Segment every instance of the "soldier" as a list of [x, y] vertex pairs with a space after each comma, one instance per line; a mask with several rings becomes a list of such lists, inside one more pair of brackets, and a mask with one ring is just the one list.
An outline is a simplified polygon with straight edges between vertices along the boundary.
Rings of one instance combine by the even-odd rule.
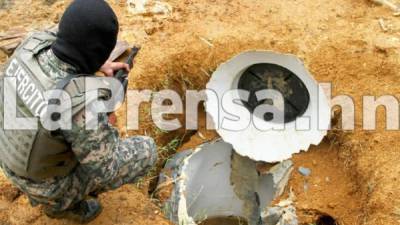
[[[116, 43], [119, 26], [116, 16], [109, 5], [104, 0], [75, 0], [67, 9], [60, 22], [58, 33], [40, 32], [32, 34], [18, 47], [5, 69], [5, 77], [16, 77], [16, 93], [2, 93], [0, 100], [0, 121], [3, 129], [0, 129], [0, 164], [3, 171], [12, 183], [28, 196], [32, 206], [43, 204], [45, 214], [52, 218], [66, 218], [85, 224], [100, 214], [102, 208], [96, 197], [100, 193], [117, 188], [125, 184], [132, 183], [141, 176], [143, 176], [155, 162], [157, 157], [156, 146], [152, 138], [139, 136], [120, 140], [117, 130], [108, 124], [108, 114], [102, 113], [98, 116], [99, 128], [95, 130], [85, 130], [85, 109], [82, 105], [84, 93], [78, 90], [80, 80], [77, 74], [93, 74], [99, 70], [111, 77], [116, 70], [123, 68], [130, 69], [127, 64], [106, 61]], [[43, 91], [55, 88], [53, 87], [64, 87], [75, 101], [72, 105], [72, 129], [49, 132], [40, 126], [38, 130], [4, 130], [4, 96], [14, 95], [17, 103], [17, 116], [36, 117], [35, 106], [31, 102], [36, 102]], [[6, 79], [0, 78], [0, 91], [5, 90]]]

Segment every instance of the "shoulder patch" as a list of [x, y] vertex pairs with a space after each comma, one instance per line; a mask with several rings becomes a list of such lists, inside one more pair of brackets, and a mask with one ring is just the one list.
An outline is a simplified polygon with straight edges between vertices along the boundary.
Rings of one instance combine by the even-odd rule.
[[[5, 77], [15, 77], [17, 82], [8, 82], [4, 85], [12, 85], [15, 89], [18, 95], [29, 109], [34, 116], [40, 116], [42, 112], [46, 105], [45, 99], [41, 90], [29, 75], [28, 71], [19, 63], [17, 59], [13, 58], [6, 69]], [[7, 79], [4, 80], [8, 81]]]

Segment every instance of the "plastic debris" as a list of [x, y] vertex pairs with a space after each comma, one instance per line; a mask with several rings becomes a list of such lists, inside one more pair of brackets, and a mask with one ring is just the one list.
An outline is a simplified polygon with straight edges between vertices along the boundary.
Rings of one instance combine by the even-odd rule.
[[293, 201], [289, 199], [288, 200], [284, 200], [277, 204], [276, 206], [272, 207], [268, 207], [262, 216], [264, 224], [262, 225], [298, 225], [298, 221], [295, 208], [293, 205]]
[[263, 209], [270, 205], [275, 198], [280, 195], [287, 184], [289, 175], [293, 168], [293, 163], [289, 160], [274, 166], [267, 173], [258, 175], [256, 167], [258, 162], [253, 161], [246, 157], [242, 157], [234, 152], [231, 145], [221, 140], [217, 140], [212, 142], [201, 145], [193, 151], [190, 150], [179, 153], [173, 158], [169, 160], [164, 170], [171, 171], [169, 175], [163, 174], [161, 176], [159, 187], [164, 187], [163, 183], [167, 182], [174, 181], [174, 187], [170, 197], [165, 204], [165, 210], [169, 219], [176, 224], [194, 225], [209, 218], [228, 217], [232, 216], [246, 219], [250, 225], [259, 225], [262, 213], [260, 209]]
[[300, 167], [299, 166], [298, 171], [301, 175], [306, 176], [306, 177], [311, 175], [311, 169], [303, 167]]

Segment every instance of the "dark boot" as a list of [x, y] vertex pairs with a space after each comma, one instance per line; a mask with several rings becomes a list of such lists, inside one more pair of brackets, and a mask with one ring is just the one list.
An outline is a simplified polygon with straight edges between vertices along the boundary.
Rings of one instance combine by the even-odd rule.
[[45, 208], [44, 211], [47, 216], [51, 218], [58, 219], [68, 219], [82, 224], [87, 223], [93, 220], [101, 213], [102, 209], [102, 207], [98, 200], [94, 199], [89, 199], [80, 202], [70, 209], [66, 210], [67, 211], [56, 212], [48, 208]]

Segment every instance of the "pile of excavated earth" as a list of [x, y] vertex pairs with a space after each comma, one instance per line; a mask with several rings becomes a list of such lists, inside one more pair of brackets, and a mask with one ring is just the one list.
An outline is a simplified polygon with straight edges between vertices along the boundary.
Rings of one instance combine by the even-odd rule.
[[[400, 65], [400, 20], [391, 10], [368, 1], [338, 0], [294, 0], [290, 1], [254, 0], [170, 0], [152, 5], [153, 9], [142, 9], [138, 12], [132, 9], [132, 2], [110, 0], [120, 20], [121, 30], [119, 38], [142, 47], [130, 76], [129, 88], [159, 90], [167, 88], [175, 90], [182, 94], [188, 89], [204, 89], [213, 71], [223, 62], [244, 50], [265, 49], [294, 54], [300, 57], [318, 82], [331, 82], [333, 86], [333, 96], [344, 94], [352, 96], [356, 111], [356, 128], [353, 132], [337, 129], [336, 122], [322, 144], [313, 147], [308, 151], [293, 155], [294, 169], [282, 199], [292, 194], [300, 224], [358, 224], [363, 225], [398, 224], [400, 220], [400, 191], [398, 184], [400, 149], [397, 143], [400, 138], [400, 132], [385, 131], [385, 114], [383, 109], [378, 110], [378, 125], [375, 131], [368, 132], [362, 131], [362, 95], [380, 96], [385, 95], [400, 97], [399, 69]], [[192, 148], [217, 137], [216, 132], [204, 130], [204, 109], [200, 109], [200, 128], [195, 131], [180, 130], [172, 132], [165, 132], [155, 127], [149, 116], [148, 105], [142, 105], [140, 112], [140, 131], [126, 130], [125, 123], [127, 106], [122, 107], [117, 113], [117, 121], [121, 135], [145, 134], [155, 138], [159, 147], [160, 159], [158, 167], [138, 183], [101, 195], [105, 212], [91, 224], [171, 224], [165, 217], [160, 203], [168, 197], [168, 191], [154, 193], [157, 176], [167, 159], [177, 152]], [[12, 47], [3, 37], [25, 31], [48, 28], [57, 23], [69, 1], [40, 0], [24, 1], [1, 0], [0, 5], [0, 46]], [[56, 221], [46, 218], [39, 207], [31, 208], [26, 197], [17, 190], [1, 174], [0, 179], [0, 224], [8, 225], [39, 224], [72, 224], [67, 221]], [[7, 54], [0, 51], [0, 63], [6, 62]], [[222, 224], [222, 221], [210, 221], [210, 224]]]

